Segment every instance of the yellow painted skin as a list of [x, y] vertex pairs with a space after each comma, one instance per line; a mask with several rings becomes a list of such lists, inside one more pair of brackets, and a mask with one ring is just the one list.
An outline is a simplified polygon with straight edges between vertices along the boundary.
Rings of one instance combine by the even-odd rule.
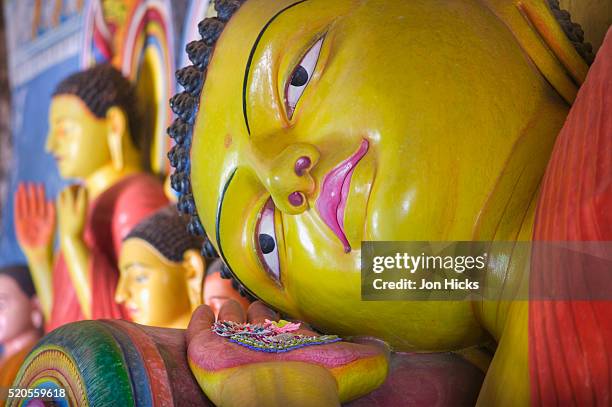
[[[384, 339], [397, 351], [452, 351], [481, 342], [488, 334], [501, 341], [481, 397], [481, 404], [494, 399], [498, 405], [528, 403], [526, 305], [521, 303], [415, 302], [362, 302], [360, 296], [360, 240], [505, 240], [530, 240], [539, 185], [555, 138], [587, 69], [563, 35], [542, 0], [437, 1], [341, 0], [248, 0], [221, 34], [208, 68], [195, 127], [191, 158], [193, 191], [200, 218], [218, 250], [241, 281], [267, 304], [328, 332], [343, 335], [370, 335]], [[341, 241], [323, 221], [315, 207], [325, 175], [358, 150], [364, 139], [370, 147], [353, 174], [344, 217], [345, 233], [353, 250], [346, 254]], [[256, 224], [263, 206], [271, 196], [275, 205], [275, 233], [279, 253], [280, 284], [270, 277], [257, 254]], [[319, 39], [324, 39], [313, 73], [292, 113], [285, 103], [287, 85], [297, 65]], [[509, 264], [488, 271], [487, 284], [497, 285], [506, 278], [508, 291], [525, 282], [525, 276], [517, 272], [529, 258], [512, 258]], [[293, 164], [304, 155], [314, 164], [303, 176], [296, 175]], [[287, 197], [294, 191], [306, 198], [302, 206], [292, 206]], [[513, 384], [500, 391], [505, 376]], [[503, 340], [514, 335], [517, 341]]]
[[129, 238], [122, 245], [119, 261], [120, 277], [115, 296], [116, 302], [124, 304], [134, 322], [145, 325], [172, 328], [186, 328], [193, 310], [202, 303], [202, 280], [205, 268], [205, 262], [197, 250], [189, 250], [185, 253], [183, 262], [174, 262], [167, 259], [146, 241], [138, 238]]
[[211, 373], [204, 371], [191, 361], [190, 366], [194, 375], [207, 395], [216, 405], [229, 406], [306, 406], [338, 406], [342, 403], [353, 400], [374, 390], [385, 381], [389, 363], [384, 355], [367, 359], [355, 361], [349, 365], [333, 369], [327, 369], [321, 366], [309, 363], [292, 361], [279, 362], [275, 361], [255, 363]]

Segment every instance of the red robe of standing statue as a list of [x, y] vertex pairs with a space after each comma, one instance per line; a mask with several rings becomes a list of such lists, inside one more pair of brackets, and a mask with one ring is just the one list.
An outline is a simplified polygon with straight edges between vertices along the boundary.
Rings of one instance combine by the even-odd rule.
[[[162, 184], [152, 176], [142, 173], [127, 177], [106, 190], [90, 204], [84, 234], [85, 242], [90, 251], [89, 268], [92, 291], [92, 319], [128, 319], [128, 315], [122, 306], [115, 302], [114, 297], [119, 275], [118, 266], [118, 256], [122, 241], [135, 225], [150, 214], [167, 204]], [[84, 319], [74, 286], [62, 254], [60, 253], [54, 266], [53, 275], [53, 301], [51, 315], [46, 327], [48, 332], [62, 325]]]

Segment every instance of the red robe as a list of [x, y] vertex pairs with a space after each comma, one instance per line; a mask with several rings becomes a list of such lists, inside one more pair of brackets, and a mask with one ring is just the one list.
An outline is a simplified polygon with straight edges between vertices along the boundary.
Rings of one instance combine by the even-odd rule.
[[[535, 224], [534, 241], [586, 242], [609, 242], [602, 257], [571, 254], [560, 259], [554, 256], [547, 256], [546, 249], [532, 255], [531, 292], [554, 288], [558, 298], [531, 301], [529, 307], [529, 353], [531, 388], [531, 405], [536, 406], [607, 406], [612, 404], [612, 300], [612, 281], [610, 277], [610, 258], [609, 243], [612, 239], [612, 30], [610, 28], [558, 138], [545, 176]], [[596, 292], [605, 296], [589, 295]]]
[[[152, 176], [145, 174], [137, 174], [128, 177], [117, 183], [104, 192], [90, 204], [84, 234], [85, 242], [90, 251], [89, 267], [92, 290], [92, 319], [128, 319], [128, 315], [124, 308], [115, 302], [114, 297], [119, 275], [118, 266], [118, 257], [122, 241], [135, 225], [150, 214], [167, 204], [162, 184]], [[48, 332], [64, 324], [84, 319], [74, 286], [61, 251], [53, 269], [53, 301], [51, 315], [46, 327]]]

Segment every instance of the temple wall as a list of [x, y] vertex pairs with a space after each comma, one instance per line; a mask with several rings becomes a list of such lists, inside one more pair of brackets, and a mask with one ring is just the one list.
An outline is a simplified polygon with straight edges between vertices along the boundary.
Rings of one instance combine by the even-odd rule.
[[[8, 180], [7, 176], [9, 171], [9, 165], [11, 153], [10, 122], [10, 118], [9, 102], [10, 96], [8, 82], [6, 40], [3, 13], [0, 6], [0, 202], [4, 202], [8, 191]], [[4, 216], [2, 205], [0, 205], [0, 224]]]

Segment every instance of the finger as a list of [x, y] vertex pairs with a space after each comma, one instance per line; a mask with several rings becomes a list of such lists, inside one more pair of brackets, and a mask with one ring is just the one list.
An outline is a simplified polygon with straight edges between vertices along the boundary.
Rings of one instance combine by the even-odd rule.
[[230, 299], [224, 303], [219, 312], [218, 317], [218, 321], [233, 321], [239, 323], [244, 323], [246, 320], [246, 316], [243, 308], [237, 301]]
[[279, 318], [278, 314], [273, 310], [268, 307], [260, 301], [256, 301], [250, 305], [247, 312], [249, 322], [255, 324], [264, 323], [266, 319], [273, 321], [277, 321]]
[[66, 188], [65, 203], [72, 213], [74, 209], [76, 197], [75, 191], [76, 185], [72, 185]]
[[25, 193], [24, 184], [20, 183], [18, 186], [16, 193], [14, 207], [14, 215], [15, 219], [21, 219], [23, 215], [25, 202], [24, 203]]
[[215, 320], [215, 315], [211, 308], [206, 305], [200, 305], [193, 313], [185, 334], [186, 341], [187, 345], [188, 345], [196, 334], [200, 332], [211, 328]]
[[56, 205], [58, 210], [58, 214], [59, 218], [62, 218], [62, 215], [66, 213], [67, 207], [67, 190], [65, 189], [58, 194], [57, 201]]
[[61, 192], [59, 196], [58, 202], [58, 206], [62, 207], [63, 208], [69, 205], [71, 192], [70, 187], [65, 187]]
[[49, 203], [52, 202], [50, 199], [47, 199], [47, 192], [44, 184], [41, 184], [40, 189], [40, 200], [42, 207], [42, 216], [44, 219], [48, 219], [51, 215], [49, 212]]
[[55, 205], [53, 201], [49, 200], [46, 204], [46, 218], [49, 223], [48, 222], [51, 231], [55, 230], [56, 214], [56, 210]]
[[76, 207], [78, 213], [81, 213], [85, 211], [87, 203], [87, 190], [82, 187], [77, 190]]
[[32, 201], [33, 207], [33, 211], [32, 215], [36, 217], [39, 217], [43, 209], [42, 206], [43, 201], [40, 200], [40, 189], [41, 185], [36, 183], [32, 183], [33, 191]]
[[36, 214], [41, 217], [45, 217], [45, 202], [44, 185], [41, 183], [36, 186]]
[[27, 212], [29, 216], [32, 216], [36, 214], [36, 195], [35, 184], [33, 183], [28, 183], [27, 191]]

